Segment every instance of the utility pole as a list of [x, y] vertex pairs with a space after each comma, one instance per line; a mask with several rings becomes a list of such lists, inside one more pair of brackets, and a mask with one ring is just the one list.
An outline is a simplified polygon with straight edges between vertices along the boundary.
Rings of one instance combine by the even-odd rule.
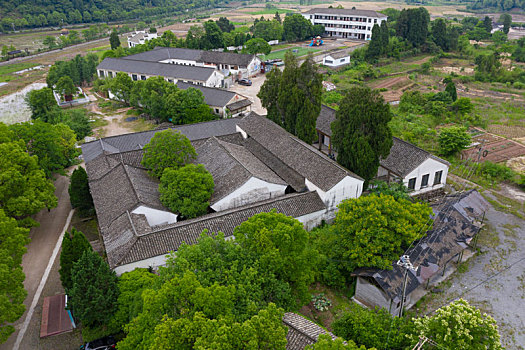
[[403, 284], [401, 301], [399, 313], [399, 317], [402, 317], [403, 313], [407, 283], [408, 275], [408, 270], [417, 271], [417, 268], [413, 266], [408, 255], [404, 255], [400, 257], [400, 258], [397, 262], [397, 264], [405, 269]]
[[419, 339], [418, 343], [416, 344], [412, 350], [420, 350], [424, 344], [428, 341], [428, 338], [424, 337], [425, 336], [420, 336]]

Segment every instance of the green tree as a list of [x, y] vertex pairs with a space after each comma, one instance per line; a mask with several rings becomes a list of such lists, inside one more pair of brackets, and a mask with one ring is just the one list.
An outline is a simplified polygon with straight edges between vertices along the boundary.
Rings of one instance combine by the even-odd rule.
[[411, 321], [406, 319], [392, 316], [389, 312], [382, 308], [377, 308], [374, 310], [368, 309], [354, 303], [352, 303], [344, 313], [332, 325], [334, 333], [338, 336], [344, 339], [353, 341], [358, 344], [371, 348], [381, 349], [386, 347], [389, 349], [405, 349], [413, 345], [407, 335], [412, 333], [411, 329], [413, 325]]
[[254, 54], [262, 53], [263, 54], [269, 54], [271, 51], [271, 47], [264, 39], [260, 38], [255, 38], [250, 40], [245, 43], [245, 50], [247, 53]]
[[413, 241], [425, 235], [428, 220], [433, 211], [427, 204], [413, 203], [403, 199], [396, 200], [392, 196], [372, 194], [355, 199], [346, 200], [341, 203], [332, 228], [337, 238], [334, 248], [341, 266], [348, 274], [358, 267], [372, 267], [382, 269], [392, 269], [392, 263], [398, 259]]
[[259, 260], [259, 267], [266, 271], [271, 272], [276, 278], [289, 284], [294, 292], [301, 302], [306, 302], [311, 298], [307, 288], [314, 280], [314, 274], [316, 263], [316, 253], [308, 248], [309, 236], [302, 223], [295, 219], [275, 212], [263, 213], [255, 215], [234, 229], [234, 234], [236, 241], [245, 252]]
[[409, 193], [408, 189], [403, 183], [393, 182], [389, 184], [384, 181], [372, 181], [369, 189], [371, 193], [378, 195], [382, 194], [392, 196], [396, 200], [400, 199], [404, 199], [409, 201], [413, 201]]
[[362, 345], [358, 347], [353, 341], [344, 341], [340, 338], [332, 339], [330, 335], [326, 334], [321, 334], [319, 337], [317, 342], [312, 345], [307, 346], [305, 349], [312, 350], [366, 350], [365, 346]]
[[94, 206], [92, 197], [90, 191], [89, 192], [88, 178], [87, 174], [83, 167], [79, 166], [78, 168], [74, 170], [71, 176], [71, 181], [68, 192], [69, 190], [70, 201], [73, 208], [77, 208], [80, 212], [81, 216], [88, 216], [92, 214]]
[[170, 129], [158, 132], [157, 131], [150, 142], [144, 146], [144, 155], [142, 161], [142, 165], [149, 169], [151, 175], [160, 178], [166, 168], [170, 168], [175, 170], [181, 167], [195, 159], [197, 155], [189, 140], [177, 130]]
[[438, 46], [444, 51], [449, 51], [446, 23], [444, 19], [442, 18], [438, 18], [432, 22], [432, 35], [434, 43]]
[[273, 20], [271, 21], [259, 21], [254, 25], [253, 29], [253, 33], [255, 38], [261, 38], [266, 41], [277, 40], [281, 40], [283, 35], [283, 27], [278, 20]]
[[438, 140], [439, 141], [440, 151], [443, 155], [448, 156], [453, 155], [469, 146], [471, 142], [471, 138], [464, 127], [453, 126], [451, 127], [441, 129]]
[[[0, 209], [0, 344], [6, 341], [15, 330], [12, 324], [22, 316], [25, 310], [24, 301], [27, 295], [23, 282], [25, 278], [21, 265], [22, 261], [22, 257], [26, 251], [25, 245], [29, 243], [28, 233], [29, 229], [19, 227], [16, 220], [7, 216], [4, 210]], [[5, 168], [2, 165], [3, 173]]]
[[70, 300], [69, 304], [74, 314], [84, 326], [92, 327], [107, 324], [117, 309], [117, 300], [118, 296], [117, 277], [107, 264], [96, 252], [87, 250], [83, 254], [79, 260], [72, 265], [71, 276], [72, 286], [69, 291]]
[[504, 34], [508, 34], [512, 23], [512, 16], [509, 14], [502, 14], [500, 17], [499, 22], [502, 23], [503, 23], [503, 30]]
[[380, 31], [380, 36], [382, 48], [381, 54], [385, 55], [386, 54], [388, 53], [388, 47], [390, 39], [390, 35], [388, 26], [387, 21], [383, 21], [381, 22]]
[[454, 103], [457, 99], [457, 92], [455, 84], [451, 78], [449, 77], [448, 77], [444, 79], [444, 83], [446, 84], [445, 90], [448, 94]]
[[274, 20], [275, 20], [280, 24], [282, 23], [281, 18], [278, 11], [277, 10], [274, 16]]
[[56, 91], [66, 96], [71, 96], [76, 93], [77, 89], [71, 77], [67, 76], [62, 76], [57, 82], [55, 86]]
[[374, 24], [372, 31], [372, 37], [367, 48], [365, 56], [368, 62], [375, 62], [379, 58], [381, 54], [383, 49], [383, 45], [381, 35], [381, 29], [378, 24]]
[[331, 125], [333, 136], [333, 144], [338, 153], [337, 162], [365, 179], [365, 189], [368, 185], [368, 181], [377, 175], [380, 159], [387, 157], [392, 146], [392, 134], [388, 124], [392, 118], [390, 107], [384, 100], [377, 90], [371, 90], [366, 87], [354, 87], [349, 90], [343, 99], [336, 114], [336, 119]]
[[415, 47], [420, 47], [425, 44], [428, 34], [428, 27], [430, 20], [430, 16], [427, 10], [422, 7], [417, 8], [403, 9], [400, 13], [399, 17], [396, 23], [396, 34], [404, 39], [406, 39]]
[[167, 112], [171, 117], [170, 121], [176, 125], [195, 123], [213, 120], [215, 117], [211, 109], [204, 101], [204, 97], [201, 91], [191, 87], [184, 90], [178, 89], [167, 96], [166, 100]]
[[490, 34], [492, 30], [492, 21], [490, 17], [489, 16], [485, 16], [483, 22], [483, 26], [488, 33]]
[[222, 32], [228, 32], [228, 33], [234, 30], [235, 30], [235, 25], [225, 17], [220, 17], [216, 22]]
[[177, 169], [169, 168], [165, 169], [160, 179], [159, 189], [161, 202], [172, 211], [180, 213], [184, 218], [193, 218], [205, 214], [209, 205], [209, 201], [213, 192], [214, 186], [213, 178], [203, 165], [188, 164]]
[[492, 34], [492, 39], [494, 43], [495, 44], [499, 46], [503, 45], [508, 40], [507, 36], [504, 32], [500, 31], [497, 31]]
[[500, 336], [496, 322], [492, 317], [486, 314], [482, 314], [480, 310], [470, 305], [466, 300], [459, 299], [439, 309], [432, 315], [414, 319], [415, 329], [415, 333], [412, 337], [412, 341], [417, 341], [419, 335], [427, 337], [444, 347], [462, 350], [474, 350], [489, 349], [494, 350], [503, 349], [500, 340]]
[[57, 116], [60, 112], [59, 108], [56, 101], [51, 88], [43, 88], [38, 90], [32, 90], [27, 94], [26, 101], [30, 108], [32, 113], [32, 119], [39, 119], [46, 122], [51, 120]]
[[72, 273], [74, 264], [83, 256], [84, 252], [93, 250], [89, 242], [83, 233], [72, 227], [71, 233], [67, 232], [64, 234], [60, 258], [60, 267], [59, 272], [62, 285], [66, 291], [67, 294], [73, 287]]
[[52, 49], [56, 47], [56, 41], [55, 37], [51, 36], [46, 36], [43, 41], [43, 44], [47, 46], [48, 46], [49, 49]]
[[133, 86], [133, 82], [128, 74], [122, 72], [118, 72], [115, 77], [109, 81], [109, 87], [110, 91], [114, 94], [117, 99], [129, 104], [132, 90]]
[[52, 183], [47, 179], [43, 170], [39, 167], [37, 157], [31, 156], [22, 148], [21, 143], [17, 142], [6, 142], [0, 144], [0, 180], [0, 207], [4, 210], [6, 214], [18, 220], [27, 219], [32, 215], [37, 213], [44, 208], [54, 208], [57, 204], [57, 199], [54, 194], [55, 189]]
[[297, 136], [305, 142], [310, 143], [314, 140], [316, 132], [315, 131], [316, 120], [320, 112], [322, 95], [322, 75], [318, 73], [318, 69], [310, 55], [299, 68], [296, 57], [290, 52], [285, 53], [285, 68], [282, 74], [277, 70], [273, 70], [269, 74], [258, 95], [261, 100], [262, 104], [268, 111], [267, 117], [283, 127], [289, 132]]
[[283, 22], [283, 36], [285, 41], [292, 42], [297, 41], [304, 40], [311, 36], [312, 34], [313, 27], [310, 21], [308, 20], [300, 14], [295, 14], [288, 16], [286, 16]]
[[52, 173], [62, 170], [72, 164], [72, 161], [78, 156], [79, 151], [76, 147], [76, 137], [73, 131], [65, 124], [59, 124], [53, 125], [37, 120], [32, 123], [24, 123], [11, 125], [10, 128], [19, 139], [24, 142], [29, 153], [38, 157], [38, 163], [49, 178]]
[[90, 123], [89, 118], [87, 115], [87, 110], [82, 108], [80, 109], [70, 109], [63, 112], [59, 114], [58, 123], [62, 123], [68, 126], [75, 134], [78, 141], [83, 140], [87, 136], [88, 136], [92, 133], [92, 129]]
[[112, 50], [116, 49], [121, 46], [120, 38], [119, 37], [117, 31], [113, 30], [110, 35], [109, 42], [110, 40], [110, 45]]
[[202, 39], [203, 41], [202, 45], [201, 45], [203, 49], [207, 50], [211, 49], [224, 48], [224, 40], [223, 33], [217, 23], [212, 20], [203, 23], [205, 33]]

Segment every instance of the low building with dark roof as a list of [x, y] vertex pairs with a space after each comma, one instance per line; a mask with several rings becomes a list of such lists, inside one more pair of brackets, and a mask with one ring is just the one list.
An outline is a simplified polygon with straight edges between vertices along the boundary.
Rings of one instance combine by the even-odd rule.
[[[197, 151], [198, 156], [195, 162], [203, 165], [213, 175], [215, 190], [210, 201], [209, 213], [196, 219], [180, 221], [177, 213], [165, 208], [159, 200], [158, 180], [151, 177], [141, 163], [144, 148], [158, 130], [109, 137], [83, 144], [82, 150], [101, 234], [110, 266], [119, 274], [137, 267], [156, 267], [164, 264], [168, 253], [177, 250], [181, 243], [193, 244], [205, 228], [211, 233], [222, 231], [226, 236], [231, 236], [235, 227], [255, 214], [273, 210], [297, 218], [309, 230], [323, 221], [332, 219], [337, 205], [342, 199], [359, 197], [362, 190], [363, 180], [341, 167], [321, 152], [299, 140], [266, 118], [253, 113], [248, 116], [172, 127], [188, 137]], [[322, 173], [318, 168], [325, 169], [329, 175]]]
[[211, 67], [197, 66], [186, 66], [155, 62], [118, 58], [105, 58], [97, 67], [98, 76], [101, 78], [114, 78], [118, 72], [123, 72], [129, 75], [133, 81], [141, 80], [145, 80], [149, 78], [158, 76], [162, 77], [167, 81], [173, 83], [182, 82], [211, 87], [222, 87], [224, 79], [224, 74]]
[[[416, 269], [408, 271], [405, 298], [405, 308], [411, 308], [424, 294], [413, 292], [417, 289], [423, 289], [427, 287], [434, 276], [438, 276], [438, 272], [444, 272], [448, 265], [462, 259], [463, 251], [467, 248], [473, 248], [473, 242], [482, 225], [482, 218], [489, 205], [487, 201], [475, 190], [471, 190], [464, 193], [448, 196], [443, 200], [432, 205], [434, 213], [434, 221], [431, 229], [411, 248], [403, 254], [410, 256], [410, 261]], [[384, 270], [373, 268], [362, 268], [355, 270], [352, 274], [357, 280], [354, 298], [359, 303], [371, 308], [379, 307], [384, 308], [394, 315], [398, 315], [400, 310], [405, 269], [393, 262], [391, 270]]]
[[210, 51], [198, 50], [182, 48], [173, 48], [157, 47], [150, 51], [124, 57], [125, 60], [139, 60], [149, 62], [156, 62], [187, 66], [194, 66], [211, 67], [221, 72], [226, 76], [231, 75], [238, 79], [251, 77], [259, 73], [261, 66], [261, 61], [257, 56], [249, 54], [239, 54], [230, 52]]
[[320, 335], [329, 335], [334, 341], [337, 337], [332, 333], [327, 331], [320, 326], [300, 315], [295, 313], [287, 312], [283, 318], [283, 323], [288, 329], [286, 337], [287, 341], [286, 350], [303, 350], [308, 346], [314, 345], [318, 340]]
[[378, 12], [370, 10], [344, 9], [331, 8], [313, 8], [301, 14], [314, 25], [322, 24], [325, 28], [325, 36], [338, 37], [353, 39], [370, 40], [372, 35], [372, 29], [375, 24], [380, 26], [382, 22], [387, 20], [387, 16]]
[[[446, 183], [446, 180], [450, 163], [414, 145], [396, 137], [393, 137], [393, 145], [387, 158], [380, 160], [380, 165], [378, 172], [377, 179], [389, 182], [402, 182], [409, 190], [411, 195], [418, 195], [442, 189]], [[316, 128], [318, 135], [317, 147], [320, 150], [326, 151], [329, 155], [335, 152], [331, 141], [332, 135], [331, 125], [336, 117], [336, 110], [326, 106], [322, 105], [321, 110], [316, 122]]]
[[149, 33], [146, 31], [137, 31], [130, 34], [127, 38], [128, 47], [134, 47], [138, 45], [141, 45], [150, 40], [155, 39], [159, 36], [158, 35], [157, 33]]
[[251, 110], [252, 102], [246, 97], [235, 92], [224, 89], [207, 87], [188, 83], [177, 82], [177, 87], [184, 90], [188, 88], [195, 88], [201, 91], [203, 95], [205, 103], [212, 109], [213, 113], [223, 118], [237, 117], [247, 115]]

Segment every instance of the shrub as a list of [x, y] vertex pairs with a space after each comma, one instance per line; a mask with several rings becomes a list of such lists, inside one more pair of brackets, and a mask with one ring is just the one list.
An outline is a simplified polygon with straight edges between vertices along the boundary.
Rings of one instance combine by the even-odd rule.
[[464, 149], [469, 145], [471, 141], [471, 137], [467, 132], [465, 128], [461, 127], [454, 126], [447, 128], [443, 128], [440, 133], [438, 139], [441, 152], [443, 155], [448, 156], [453, 155]]
[[325, 293], [321, 293], [316, 295], [312, 295], [312, 302], [316, 310], [321, 311], [327, 311], [328, 309], [332, 304], [330, 300], [323, 294]]

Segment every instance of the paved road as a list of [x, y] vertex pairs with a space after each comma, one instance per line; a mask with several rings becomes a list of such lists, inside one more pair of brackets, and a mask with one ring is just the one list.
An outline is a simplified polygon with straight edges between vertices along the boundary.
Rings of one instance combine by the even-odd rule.
[[[36, 215], [35, 218], [41, 225], [32, 229], [30, 233], [31, 242], [28, 246], [27, 253], [24, 255], [22, 264], [25, 275], [24, 287], [28, 291], [28, 295], [24, 303], [26, 306], [26, 311], [20, 320], [15, 324], [16, 330], [7, 341], [6, 343], [0, 345], [0, 350], [9, 350], [13, 349], [19, 331], [26, 316], [45, 271], [59, 237], [63, 229], [71, 209], [68, 192], [69, 178], [64, 176], [59, 176], [54, 183], [56, 188], [55, 193], [58, 199], [58, 206], [49, 212], [45, 209]], [[20, 349], [26, 349], [23, 341]]]

